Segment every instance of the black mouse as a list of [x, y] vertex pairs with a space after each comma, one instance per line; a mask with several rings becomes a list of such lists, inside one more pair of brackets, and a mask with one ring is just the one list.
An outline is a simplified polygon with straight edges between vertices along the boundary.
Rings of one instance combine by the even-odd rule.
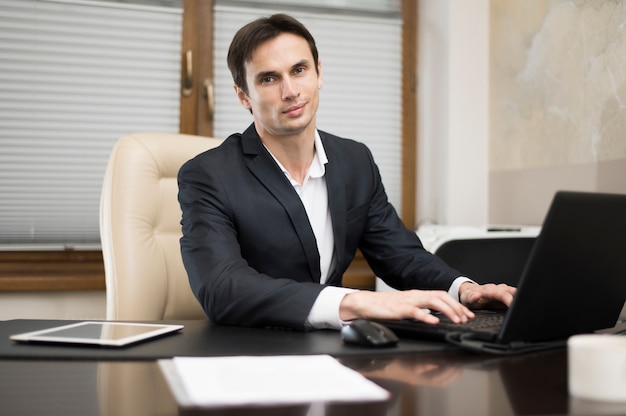
[[398, 341], [398, 338], [394, 332], [382, 324], [362, 319], [357, 319], [342, 328], [341, 332], [341, 336], [345, 344], [350, 344], [373, 347], [390, 347], [396, 345]]

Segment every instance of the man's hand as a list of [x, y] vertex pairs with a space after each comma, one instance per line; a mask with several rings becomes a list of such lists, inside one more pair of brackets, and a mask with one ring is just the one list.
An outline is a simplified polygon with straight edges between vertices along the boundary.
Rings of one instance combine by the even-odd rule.
[[439, 322], [438, 318], [430, 313], [429, 309], [437, 311], [442, 313], [455, 323], [464, 323], [476, 316], [470, 309], [505, 308], [510, 306], [517, 288], [502, 284], [490, 284], [480, 285], [470, 282], [464, 282], [459, 289], [460, 304], [444, 291], [422, 290], [411, 290], [387, 292], [357, 291], [346, 295], [340, 305], [340, 319], [346, 321], [359, 318], [368, 319], [411, 319], [434, 324]]
[[462, 304], [472, 309], [502, 309], [510, 306], [517, 288], [503, 284], [488, 284], [480, 285], [470, 282], [464, 282], [459, 288], [459, 298]]
[[358, 291], [350, 293], [344, 297], [340, 305], [340, 319], [346, 321], [359, 318], [368, 319], [412, 319], [434, 324], [439, 323], [439, 318], [431, 314], [427, 309], [435, 310], [442, 313], [455, 323], [463, 323], [474, 317], [474, 313], [465, 306], [455, 300], [444, 291], [424, 290], [404, 290], [406, 291], [388, 292]]

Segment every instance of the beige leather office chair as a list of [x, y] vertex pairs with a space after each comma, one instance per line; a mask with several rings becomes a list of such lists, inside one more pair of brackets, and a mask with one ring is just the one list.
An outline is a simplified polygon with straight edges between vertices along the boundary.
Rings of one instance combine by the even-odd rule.
[[122, 137], [113, 148], [106, 171], [102, 190], [100, 212], [100, 229], [106, 279], [106, 318], [112, 320], [143, 320], [198, 319], [207, 318], [191, 291], [181, 258], [179, 240], [182, 234], [180, 225], [181, 213], [177, 198], [177, 173], [183, 163], [196, 155], [221, 143], [219, 139], [179, 134], [153, 133], [138, 133]]

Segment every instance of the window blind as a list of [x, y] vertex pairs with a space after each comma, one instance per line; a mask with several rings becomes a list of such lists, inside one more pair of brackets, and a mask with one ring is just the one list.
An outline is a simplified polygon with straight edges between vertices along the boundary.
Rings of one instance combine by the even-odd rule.
[[99, 205], [101, 185], [110, 150], [120, 136], [138, 131], [178, 131], [182, 11], [179, 1], [154, 1], [156, 5], [102, 1], [3, 0], [0, 6], [0, 156], [0, 244], [99, 244]]
[[319, 129], [365, 143], [371, 150], [378, 165], [390, 201], [399, 212], [401, 207], [402, 97], [401, 85], [402, 35], [402, 19], [400, 13], [357, 13], [352, 10], [318, 10], [297, 8], [274, 10], [270, 7], [234, 7], [228, 2], [218, 2], [215, 7], [214, 56], [215, 102], [214, 135], [223, 138], [235, 132], [242, 132], [253, 120], [248, 111], [243, 109], [235, 96], [232, 78], [226, 64], [227, 50], [236, 31], [245, 24], [259, 17], [268, 16], [276, 12], [287, 12], [305, 24], [316, 40], [322, 65], [324, 84], [320, 94], [320, 104], [317, 120]]

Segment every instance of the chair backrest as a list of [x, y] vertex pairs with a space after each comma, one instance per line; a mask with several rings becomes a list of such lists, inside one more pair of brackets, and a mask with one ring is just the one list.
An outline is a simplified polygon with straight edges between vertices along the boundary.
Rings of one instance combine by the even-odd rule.
[[440, 245], [434, 253], [449, 265], [480, 284], [491, 283], [505, 283], [512, 286], [517, 286], [536, 238], [531, 236], [521, 237], [499, 237], [495, 236], [491, 238], [482, 238], [452, 239]]
[[221, 143], [220, 139], [178, 134], [156, 133], [138, 133], [122, 137], [113, 148], [106, 170], [102, 191], [100, 210], [100, 230], [105, 270], [107, 319], [114, 320], [142, 320], [201, 319], [206, 317], [191, 290], [181, 258], [179, 240], [182, 234], [180, 222], [182, 214], [177, 199], [177, 174], [182, 164], [196, 155]]
[[521, 276], [528, 257], [540, 230], [540, 226], [512, 226], [474, 227], [468, 226], [450, 227], [426, 226], [418, 230], [418, 234], [424, 235], [424, 244], [427, 249], [438, 256], [449, 265], [480, 284], [489, 283], [505, 283], [516, 287]]

